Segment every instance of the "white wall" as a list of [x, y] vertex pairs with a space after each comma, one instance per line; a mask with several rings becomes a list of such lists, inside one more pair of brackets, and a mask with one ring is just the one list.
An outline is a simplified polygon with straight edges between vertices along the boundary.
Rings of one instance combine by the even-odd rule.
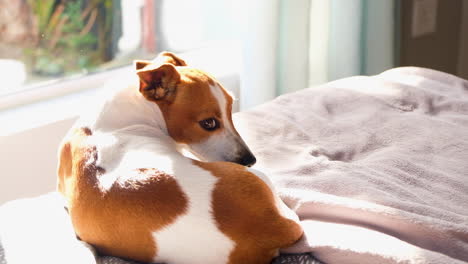
[[67, 119], [12, 135], [0, 137], [0, 205], [4, 202], [13, 199], [34, 196], [55, 190], [56, 179], [57, 149], [61, 140], [75, 119]]

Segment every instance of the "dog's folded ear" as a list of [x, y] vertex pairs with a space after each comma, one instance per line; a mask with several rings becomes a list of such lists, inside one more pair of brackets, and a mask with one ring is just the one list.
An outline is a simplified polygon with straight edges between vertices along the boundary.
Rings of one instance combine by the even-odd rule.
[[170, 100], [175, 93], [176, 86], [180, 81], [180, 75], [176, 69], [172, 64], [168, 64], [156, 65], [151, 62], [143, 61], [135, 61], [136, 72], [139, 78], [139, 91], [146, 99], [154, 101], [155, 100], [162, 100], [160, 99]]
[[161, 52], [154, 60], [153, 63], [158, 64], [162, 64], [167, 63], [171, 64], [175, 66], [187, 66], [186, 62], [174, 54], [170, 52], [164, 51], [165, 52]]
[[136, 70], [140, 70], [149, 65], [153, 63], [151, 61], [141, 60], [135, 60], [134, 62], [135, 68]]

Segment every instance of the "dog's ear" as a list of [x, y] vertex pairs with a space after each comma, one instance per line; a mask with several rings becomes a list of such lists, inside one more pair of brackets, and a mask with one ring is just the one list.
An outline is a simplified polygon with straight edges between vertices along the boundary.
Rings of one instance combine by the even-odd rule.
[[155, 59], [153, 63], [158, 64], [162, 64], [167, 63], [172, 64], [175, 66], [187, 66], [186, 62], [174, 54], [170, 52], [164, 51], [165, 52], [161, 52]]
[[138, 70], [139, 70], [147, 66], [148, 65], [152, 64], [152, 62], [151, 61], [141, 60], [136, 60], [134, 61], [135, 69]]
[[139, 69], [137, 68], [143, 64], [135, 63], [137, 70], [137, 74], [139, 77], [139, 91], [146, 99], [154, 101], [155, 100], [160, 100], [162, 99], [169, 100], [173, 97], [177, 85], [180, 81], [180, 75], [176, 69], [172, 64], [167, 64], [157, 65], [153, 64], [149, 66], [147, 65]]

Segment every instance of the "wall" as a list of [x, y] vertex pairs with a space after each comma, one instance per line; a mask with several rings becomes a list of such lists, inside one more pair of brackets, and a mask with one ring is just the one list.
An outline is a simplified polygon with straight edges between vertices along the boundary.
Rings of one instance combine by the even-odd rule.
[[401, 1], [401, 21], [400, 66], [416, 66], [425, 67], [457, 75], [460, 56], [460, 45], [462, 14], [462, 5], [464, 1], [460, 0], [452, 0], [448, 1], [440, 0], [414, 0], [410, 1]]
[[460, 30], [460, 47], [459, 54], [458, 75], [463, 78], [468, 80], [468, 1], [463, 1], [462, 22]]
[[35, 196], [55, 189], [56, 178], [55, 173], [56, 169], [57, 149], [62, 138], [75, 119], [67, 119], [12, 135], [8, 136], [0, 137], [0, 159], [1, 163], [0, 188], [0, 204], [8, 200], [25, 197]]

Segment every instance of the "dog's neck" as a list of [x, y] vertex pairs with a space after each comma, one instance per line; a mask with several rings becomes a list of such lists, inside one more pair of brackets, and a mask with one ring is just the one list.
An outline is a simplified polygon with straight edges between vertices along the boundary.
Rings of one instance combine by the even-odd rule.
[[111, 93], [107, 93], [105, 101], [97, 105], [97, 109], [93, 109], [87, 114], [82, 117], [79, 122], [81, 126], [86, 126], [95, 131], [103, 132], [120, 131], [124, 130], [129, 133], [140, 135], [150, 134], [154, 136], [159, 136], [167, 138], [168, 134], [164, 118], [159, 108], [156, 103], [148, 101], [139, 93], [138, 88], [133, 85], [129, 86], [120, 90]]

